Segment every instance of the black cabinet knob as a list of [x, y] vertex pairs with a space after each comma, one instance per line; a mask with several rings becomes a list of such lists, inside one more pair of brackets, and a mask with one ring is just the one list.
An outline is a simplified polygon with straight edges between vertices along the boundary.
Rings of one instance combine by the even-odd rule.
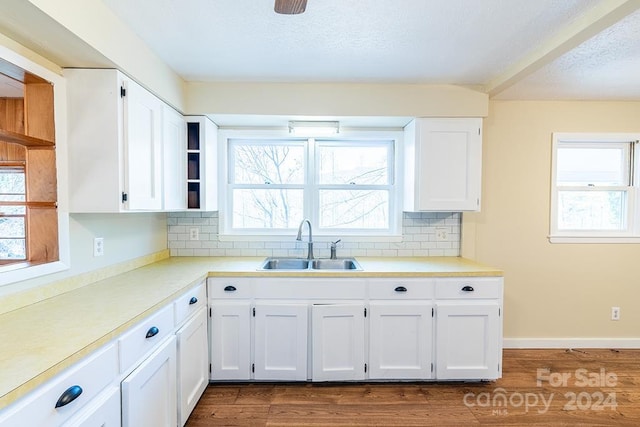
[[395, 288], [395, 291], [398, 292], [407, 292], [407, 288], [403, 286], [399, 286]]
[[153, 326], [147, 331], [146, 336], [146, 338], [150, 338], [158, 334], [159, 333], [159, 329], [155, 326]]
[[474, 290], [475, 289], [471, 286], [467, 285], [463, 287], [462, 286], [462, 291], [467, 292], [473, 292]]
[[231, 292], [236, 291], [236, 287], [231, 285], [229, 285], [224, 288], [225, 293], [226, 292]]
[[189, 304], [190, 305], [196, 304], [198, 301], [197, 296], [196, 298], [195, 296], [190, 299]]
[[73, 385], [63, 392], [59, 398], [56, 403], [55, 408], [59, 408], [64, 406], [72, 402], [76, 399], [82, 394], [83, 390], [79, 385]]

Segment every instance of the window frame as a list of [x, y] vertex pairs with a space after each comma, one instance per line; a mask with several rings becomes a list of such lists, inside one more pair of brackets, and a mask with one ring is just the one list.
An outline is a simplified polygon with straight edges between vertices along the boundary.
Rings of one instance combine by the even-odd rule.
[[[389, 165], [389, 229], [339, 229], [321, 228], [319, 222], [319, 210], [313, 210], [314, 202], [317, 207], [319, 202], [313, 200], [305, 193], [303, 216], [312, 222], [315, 240], [328, 241], [335, 237], [357, 236], [359, 240], [378, 240], [387, 238], [395, 242], [401, 237], [400, 184], [397, 175], [400, 145], [403, 135], [402, 130], [378, 129], [355, 130], [343, 129], [334, 137], [300, 137], [290, 135], [286, 130], [262, 129], [219, 129], [220, 160], [219, 167], [220, 189], [222, 200], [228, 201], [219, 212], [219, 237], [221, 241], [248, 240], [266, 241], [281, 237], [289, 237], [297, 232], [297, 224], [292, 228], [271, 230], [267, 229], [231, 229], [232, 202], [231, 193], [235, 187], [230, 184], [230, 142], [236, 140], [303, 141], [305, 145], [305, 181], [303, 187], [305, 192], [309, 191], [313, 197], [319, 197], [319, 189], [328, 185], [319, 185], [316, 152], [315, 147], [311, 148], [306, 145], [305, 141], [310, 141], [314, 145], [346, 140], [366, 144], [375, 144], [386, 140], [391, 147], [392, 160]], [[276, 188], [271, 183], [268, 188]]]
[[[639, 164], [638, 142], [640, 138], [640, 134], [632, 133], [553, 133], [552, 138], [551, 184], [550, 217], [550, 227], [549, 242], [554, 243], [640, 243], [640, 221], [636, 218], [640, 211], [638, 200], [638, 168]], [[559, 186], [557, 182], [557, 165], [558, 149], [565, 147], [610, 147], [615, 145], [622, 146], [628, 145], [629, 149], [625, 173], [629, 175], [628, 185], [612, 186]], [[621, 191], [625, 193], [626, 197], [624, 209], [626, 214], [624, 230], [583, 230], [559, 229], [558, 219], [560, 206], [559, 193], [563, 191]]]
[[43, 263], [32, 263], [28, 261], [22, 261], [0, 266], [0, 287], [38, 278], [70, 269], [70, 225], [68, 208], [67, 173], [67, 125], [66, 106], [66, 81], [62, 74], [61, 70], [54, 71], [28, 58], [5, 46], [0, 45], [0, 58], [16, 66], [53, 84], [54, 102], [55, 141], [57, 186], [57, 204], [58, 247], [59, 257], [58, 261]]
[[[24, 214], [6, 214], [0, 213], [0, 217], [5, 218], [23, 218], [24, 224], [24, 235], [19, 238], [11, 238], [0, 235], [0, 241], [5, 240], [19, 239], [24, 241], [25, 255], [23, 258], [4, 258], [0, 257], [0, 265], [8, 265], [27, 261], [29, 251], [28, 208], [28, 204], [26, 195], [26, 183], [27, 179], [26, 172], [26, 166], [25, 162], [0, 162], [0, 171], [9, 170], [19, 171], [23, 175], [25, 183], [24, 191], [21, 193], [12, 194], [23, 196], [23, 201], [0, 201], [0, 206], [16, 206], [24, 208]], [[5, 194], [0, 192], [0, 194], [5, 195]]]

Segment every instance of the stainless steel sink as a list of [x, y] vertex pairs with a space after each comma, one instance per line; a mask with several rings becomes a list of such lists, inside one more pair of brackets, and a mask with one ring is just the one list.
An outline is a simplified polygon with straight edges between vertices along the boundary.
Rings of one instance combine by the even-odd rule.
[[312, 261], [311, 268], [319, 270], [363, 270], [354, 258], [344, 258], [342, 259], [316, 259]]
[[358, 262], [353, 258], [327, 259], [315, 259], [310, 261], [306, 259], [298, 258], [267, 258], [258, 270], [295, 270], [302, 271], [325, 270], [336, 270], [361, 271], [362, 269]]
[[303, 270], [309, 268], [309, 261], [305, 259], [291, 258], [267, 258], [260, 269], [265, 270]]

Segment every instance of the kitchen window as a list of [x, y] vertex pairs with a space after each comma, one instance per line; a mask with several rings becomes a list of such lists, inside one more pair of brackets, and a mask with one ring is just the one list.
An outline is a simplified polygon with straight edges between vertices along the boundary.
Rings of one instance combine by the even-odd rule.
[[25, 171], [23, 165], [0, 165], [0, 263], [26, 259], [26, 188]]
[[636, 218], [640, 210], [638, 206], [638, 175], [635, 168], [638, 163], [637, 145], [640, 134], [563, 134], [555, 133], [553, 137], [551, 218], [551, 242], [619, 243], [628, 242], [640, 242], [640, 221]]
[[314, 228], [314, 233], [328, 235], [389, 235], [396, 234], [397, 219], [394, 215], [396, 203], [394, 179], [395, 139], [383, 138], [352, 139], [348, 138], [331, 139], [309, 138], [256, 138], [228, 138], [227, 143], [227, 201], [223, 224], [224, 234], [243, 235], [272, 235], [293, 234], [303, 218], [310, 218]]

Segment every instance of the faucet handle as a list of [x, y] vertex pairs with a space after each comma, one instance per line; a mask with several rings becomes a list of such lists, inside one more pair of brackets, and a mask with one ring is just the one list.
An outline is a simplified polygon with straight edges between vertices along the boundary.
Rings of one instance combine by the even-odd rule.
[[332, 248], [336, 248], [337, 243], [341, 242], [341, 239], [336, 240], [338, 241], [332, 242], [331, 241], [331, 246]]

